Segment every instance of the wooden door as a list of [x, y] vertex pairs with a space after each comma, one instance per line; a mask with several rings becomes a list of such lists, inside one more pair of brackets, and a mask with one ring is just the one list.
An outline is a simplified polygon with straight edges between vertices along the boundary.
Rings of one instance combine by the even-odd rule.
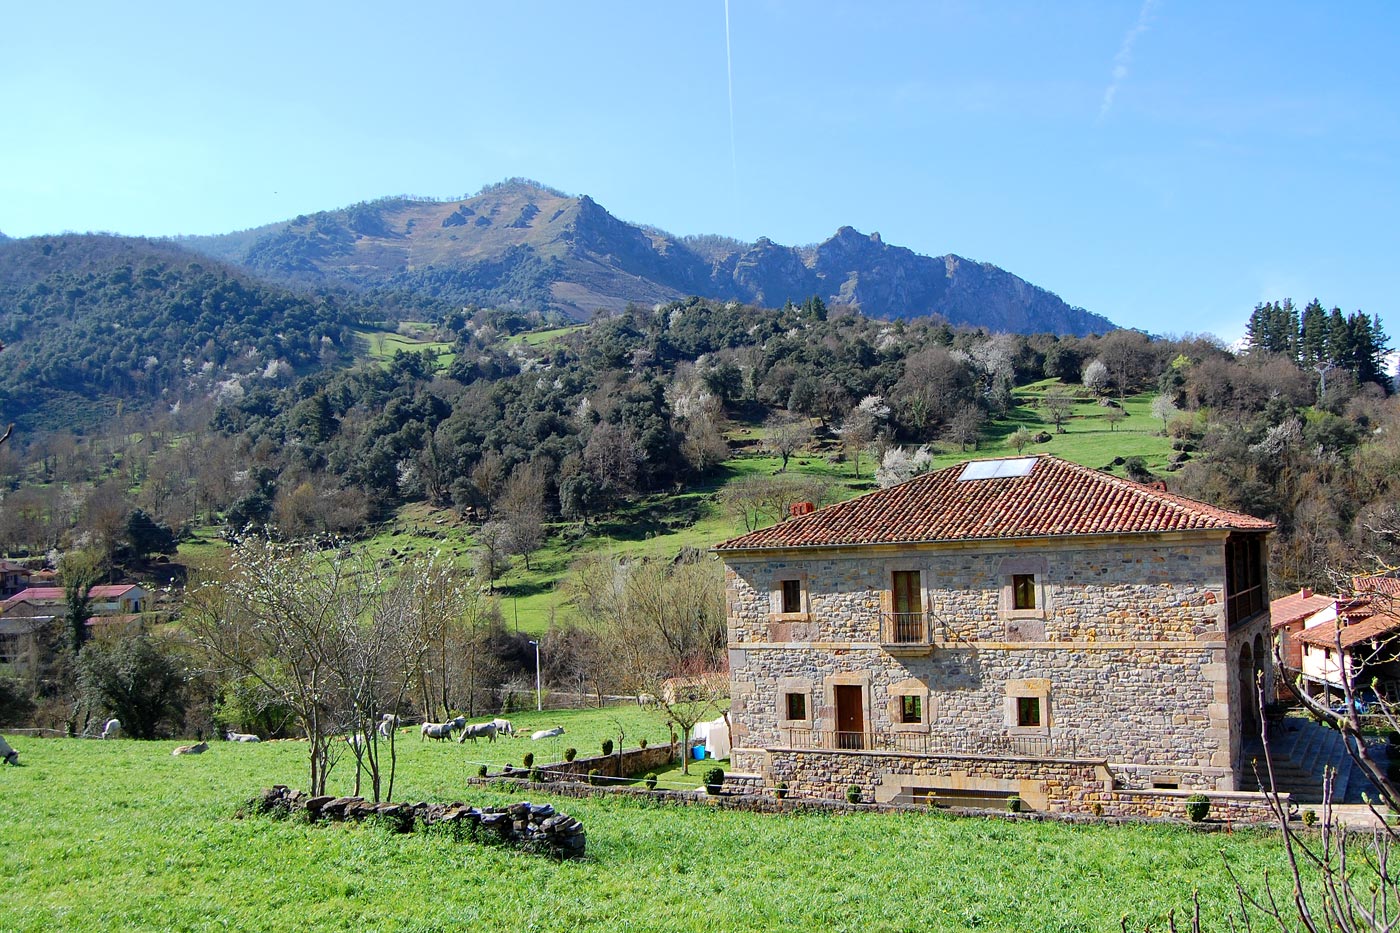
[[863, 688], [858, 685], [836, 685], [835, 690], [837, 733], [836, 731], [836, 748], [849, 749], [864, 749]]

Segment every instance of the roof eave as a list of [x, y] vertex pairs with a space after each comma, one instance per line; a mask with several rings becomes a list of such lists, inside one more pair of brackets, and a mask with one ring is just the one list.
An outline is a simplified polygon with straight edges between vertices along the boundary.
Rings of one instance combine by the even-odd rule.
[[810, 544], [771, 544], [738, 547], [712, 546], [709, 551], [720, 555], [778, 551], [847, 549], [950, 545], [983, 545], [1005, 543], [1020, 543], [1042, 541], [1055, 542], [1071, 540], [1130, 537], [1157, 537], [1186, 535], [1211, 537], [1230, 534], [1238, 531], [1268, 533], [1274, 530], [1272, 526], [1267, 529], [1208, 528], [1139, 531], [1074, 532], [1061, 534], [979, 538], [967, 537], [940, 539], [911, 539], [888, 541], [863, 541]]

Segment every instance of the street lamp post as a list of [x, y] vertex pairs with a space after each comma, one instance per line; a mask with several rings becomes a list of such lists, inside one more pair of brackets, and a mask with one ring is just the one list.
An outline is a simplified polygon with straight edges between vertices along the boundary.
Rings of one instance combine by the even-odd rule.
[[535, 647], [535, 663], [537, 706], [537, 712], [542, 710], [542, 697], [541, 686], [540, 663], [540, 649], [538, 640], [532, 640], [528, 643]]

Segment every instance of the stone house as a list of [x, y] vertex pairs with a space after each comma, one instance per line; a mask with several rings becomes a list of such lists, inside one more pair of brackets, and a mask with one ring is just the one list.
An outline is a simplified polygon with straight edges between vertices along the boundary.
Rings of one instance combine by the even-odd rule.
[[1048, 456], [971, 461], [725, 541], [714, 548], [725, 564], [734, 770], [788, 783], [793, 792], [839, 797], [853, 783], [871, 800], [994, 803], [1016, 794], [1031, 808], [1145, 815], [1181, 812], [1178, 796], [1205, 789], [1247, 808], [1259, 803], [1237, 789], [1244, 742], [1258, 732], [1255, 675], [1270, 677], [1266, 538], [1273, 525]]

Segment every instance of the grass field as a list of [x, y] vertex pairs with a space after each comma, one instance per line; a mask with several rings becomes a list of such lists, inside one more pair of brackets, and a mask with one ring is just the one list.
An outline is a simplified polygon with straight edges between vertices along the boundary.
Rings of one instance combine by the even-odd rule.
[[435, 353], [438, 367], [442, 369], [450, 365], [455, 356], [451, 351], [452, 346], [450, 342], [435, 341], [419, 336], [384, 330], [358, 329], [352, 332], [364, 342], [367, 357], [385, 367], [397, 352], [417, 353], [427, 349]]
[[[587, 826], [589, 858], [569, 864], [429, 834], [398, 837], [372, 825], [313, 826], [264, 818], [234, 820], [235, 808], [273, 782], [305, 787], [302, 743], [216, 744], [202, 757], [171, 758], [172, 742], [13, 739], [25, 766], [0, 769], [0, 822], [5, 835], [0, 864], [0, 931], [276, 931], [387, 930], [678, 931], [949, 930], [1102, 931], [1117, 928], [1125, 915], [1131, 929], [1164, 929], [1168, 910], [1188, 911], [1193, 888], [1200, 888], [1207, 929], [1224, 929], [1233, 898], [1220, 853], [1247, 880], [1284, 869], [1278, 843], [1271, 833], [1200, 834], [1176, 826], [1077, 826], [952, 817], [935, 813], [762, 815], [702, 807], [672, 807], [616, 798], [552, 801]], [[463, 779], [486, 754], [519, 756], [528, 739], [478, 746], [423, 742], [402, 741], [396, 799], [496, 804], [522, 798], [467, 786]], [[565, 724], [568, 741], [587, 754], [620, 717], [639, 732], [666, 733], [654, 713], [625, 709], [514, 716], [518, 726]], [[331, 777], [332, 790], [347, 791], [351, 775], [344, 762]]]

